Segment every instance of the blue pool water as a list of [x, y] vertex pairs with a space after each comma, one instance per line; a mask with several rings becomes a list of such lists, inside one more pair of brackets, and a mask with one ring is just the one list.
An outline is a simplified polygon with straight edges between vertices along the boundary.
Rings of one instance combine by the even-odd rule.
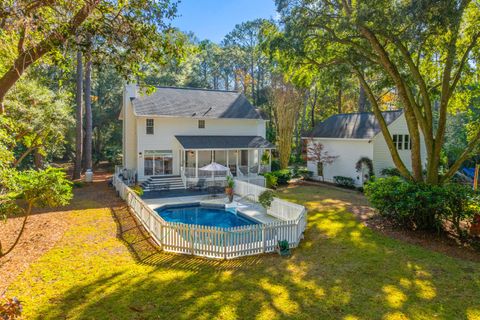
[[217, 208], [199, 205], [198, 203], [194, 205], [190, 205], [171, 207], [157, 209], [155, 210], [166, 222], [174, 222], [188, 224], [195, 224], [207, 226], [212, 226], [225, 228], [258, 224], [258, 223], [239, 214], [238, 215], [234, 213], [236, 211], [231, 211], [221, 208]]

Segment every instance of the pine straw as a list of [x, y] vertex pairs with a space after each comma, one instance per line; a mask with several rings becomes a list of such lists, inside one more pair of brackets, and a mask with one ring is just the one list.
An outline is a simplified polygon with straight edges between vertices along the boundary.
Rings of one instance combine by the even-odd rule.
[[[108, 174], [104, 172], [95, 173], [95, 180], [93, 184], [74, 189], [74, 199], [70, 205], [56, 210], [36, 210], [28, 218], [25, 231], [19, 242], [10, 254], [0, 259], [0, 295], [4, 292], [11, 282], [29, 266], [33, 262], [54, 247], [71, 225], [72, 212], [89, 206], [96, 200], [106, 203], [107, 202], [121, 204], [112, 192], [106, 192], [108, 187], [106, 181]], [[5, 250], [10, 247], [15, 240], [21, 227], [24, 218], [21, 215], [7, 219], [6, 223], [0, 221], [0, 239]]]

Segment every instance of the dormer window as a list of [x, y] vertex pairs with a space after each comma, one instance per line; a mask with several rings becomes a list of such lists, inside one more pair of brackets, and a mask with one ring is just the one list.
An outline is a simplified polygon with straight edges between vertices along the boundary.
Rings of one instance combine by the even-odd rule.
[[149, 135], [153, 135], [154, 133], [154, 119], [146, 119], [146, 134]]
[[203, 129], [205, 128], [205, 120], [198, 120], [198, 128]]

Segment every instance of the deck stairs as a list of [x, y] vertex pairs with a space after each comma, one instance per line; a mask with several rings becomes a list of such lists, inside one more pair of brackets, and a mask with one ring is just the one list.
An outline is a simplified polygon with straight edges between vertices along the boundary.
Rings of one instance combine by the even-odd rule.
[[181, 178], [178, 174], [173, 176], [152, 176], [142, 183], [141, 185], [144, 191], [149, 191], [164, 190], [168, 189], [171, 190], [186, 189]]

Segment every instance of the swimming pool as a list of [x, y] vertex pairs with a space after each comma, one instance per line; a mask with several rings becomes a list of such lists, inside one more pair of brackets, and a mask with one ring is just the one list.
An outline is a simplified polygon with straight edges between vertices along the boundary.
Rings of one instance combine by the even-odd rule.
[[226, 228], [258, 224], [258, 222], [248, 218], [240, 213], [236, 214], [234, 208], [225, 209], [224, 207], [203, 205], [197, 203], [195, 204], [186, 204], [171, 206], [167, 206], [155, 209], [155, 210], [165, 221], [170, 222], [211, 226]]

